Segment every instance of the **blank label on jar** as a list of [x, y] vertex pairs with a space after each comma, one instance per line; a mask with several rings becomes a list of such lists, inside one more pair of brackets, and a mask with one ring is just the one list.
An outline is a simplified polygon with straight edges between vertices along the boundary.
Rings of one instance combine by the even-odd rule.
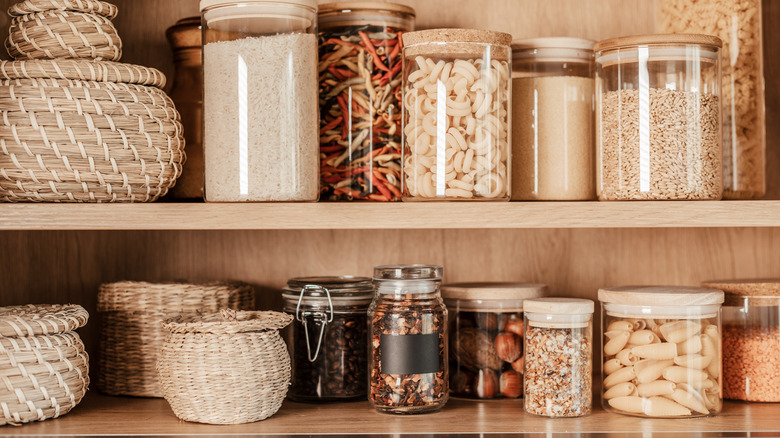
[[380, 339], [381, 369], [382, 374], [404, 375], [411, 374], [417, 374], [436, 373], [440, 371], [439, 340], [439, 333], [431, 334], [405, 335], [397, 335], [383, 334]]

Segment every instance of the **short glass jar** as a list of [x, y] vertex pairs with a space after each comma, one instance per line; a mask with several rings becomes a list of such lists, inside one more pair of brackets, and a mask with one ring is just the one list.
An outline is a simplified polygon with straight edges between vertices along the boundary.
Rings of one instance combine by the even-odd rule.
[[725, 299], [721, 290], [671, 286], [641, 286], [600, 289], [598, 294], [602, 307], [602, 329], [604, 333], [602, 353], [603, 368], [602, 405], [607, 411], [643, 417], [667, 418], [698, 417], [717, 414], [722, 409], [721, 350], [721, 305]]
[[318, 100], [317, 89], [317, 0], [201, 0], [200, 5], [203, 25], [204, 127], [205, 199], [210, 202], [313, 201], [318, 200], [319, 164]]
[[757, 280], [712, 281], [703, 283], [703, 287], [719, 289], [725, 291], [725, 301], [723, 307], [723, 398], [755, 402], [780, 402], [780, 279]]
[[373, 297], [373, 286], [370, 278], [343, 276], [339, 277], [306, 277], [290, 279], [282, 292], [284, 311], [296, 316], [286, 336], [292, 362], [291, 386], [288, 393], [289, 398], [298, 401], [340, 401], [362, 399], [367, 395], [367, 359], [368, 327], [366, 313]]
[[598, 148], [597, 159], [597, 188], [599, 200], [718, 200], [723, 194], [723, 170], [720, 102], [720, 38], [705, 35], [660, 34], [617, 38], [599, 42], [595, 46], [597, 84], [596, 103]]
[[402, 414], [414, 414], [439, 410], [448, 401], [447, 322], [447, 310], [440, 295], [440, 287], [443, 270], [441, 266], [419, 265], [376, 266], [374, 274], [375, 297], [369, 309], [369, 402], [380, 412]]
[[434, 29], [403, 34], [405, 71], [403, 92], [404, 130], [405, 136], [403, 170], [404, 201], [447, 200], [466, 200], [509, 201], [511, 194], [511, 82], [510, 77], [511, 35], [483, 30], [457, 29]]
[[523, 300], [542, 297], [548, 288], [541, 284], [501, 283], [462, 283], [442, 286], [442, 295], [449, 313], [450, 363], [450, 390], [452, 395], [461, 397], [487, 399], [504, 397], [509, 398], [518, 398], [522, 396], [523, 368], [523, 339], [524, 335]]
[[592, 363], [594, 302], [586, 299], [560, 298], [542, 298], [524, 301], [526, 331], [525, 336], [525, 360], [524, 401], [525, 411], [534, 415], [553, 417], [577, 417], [590, 414], [592, 409]]
[[529, 39], [512, 44], [512, 197], [512, 201], [553, 200], [592, 200], [596, 198], [595, 179], [595, 104], [594, 100], [595, 72], [593, 41], [575, 38], [552, 37]]

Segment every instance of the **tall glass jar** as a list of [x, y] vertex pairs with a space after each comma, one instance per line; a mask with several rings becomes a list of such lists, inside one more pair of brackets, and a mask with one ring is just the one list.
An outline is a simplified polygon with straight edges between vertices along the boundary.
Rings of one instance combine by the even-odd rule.
[[476, 200], [509, 201], [511, 194], [511, 148], [510, 127], [512, 123], [510, 103], [511, 95], [510, 65], [511, 55], [511, 35], [481, 30], [457, 29], [435, 29], [403, 34], [405, 67], [404, 95], [404, 155], [403, 164], [405, 201], [442, 200]]
[[412, 414], [430, 412], [440, 409], [448, 401], [447, 324], [448, 312], [441, 298], [440, 287], [443, 270], [441, 266], [417, 265], [399, 265], [395, 266], [379, 266], [374, 269], [374, 282], [376, 294], [369, 311], [369, 401], [379, 412], [402, 414]]
[[766, 189], [765, 175], [766, 169], [766, 129], [762, 18], [762, 0], [659, 0], [659, 30], [663, 32], [691, 32], [719, 36], [723, 41], [723, 49], [721, 53], [722, 75], [723, 147], [724, 157], [724, 199], [757, 199], [764, 196]]
[[598, 196], [600, 200], [718, 200], [723, 192], [721, 131], [720, 126], [720, 38], [702, 35], [660, 34], [617, 38], [600, 42], [594, 47], [597, 66], [597, 124], [598, 150], [597, 158]]
[[592, 363], [594, 302], [590, 300], [567, 298], [542, 298], [524, 301], [524, 309], [526, 330], [525, 337], [525, 361], [524, 402], [526, 412], [535, 415], [551, 417], [576, 417], [590, 414], [592, 409]]
[[320, 165], [321, 199], [331, 201], [353, 200], [396, 201], [401, 199], [401, 141], [402, 33], [414, 30], [415, 11], [410, 7], [394, 3], [366, 1], [329, 3], [320, 5], [319, 16]]
[[317, 4], [316, 0], [201, 0], [203, 36], [205, 198], [211, 202], [312, 201], [318, 200], [318, 152], [319, 148], [317, 82]]
[[296, 317], [287, 333], [288, 346], [292, 359], [291, 385], [287, 397], [297, 401], [339, 401], [363, 399], [367, 396], [367, 364], [368, 326], [366, 313], [373, 297], [373, 286], [370, 278], [344, 276], [340, 277], [306, 277], [290, 279], [282, 293], [285, 311]]
[[539, 200], [591, 200], [596, 198], [595, 180], [594, 87], [595, 70], [592, 41], [575, 38], [552, 37], [526, 40], [512, 44], [513, 65], [512, 71], [512, 200], [522, 201]]
[[670, 286], [660, 287], [643, 286], [607, 288], [601, 289], [598, 294], [602, 305], [602, 329], [604, 333], [602, 352], [602, 406], [609, 411], [633, 416], [664, 418], [697, 417], [718, 414], [722, 407], [722, 392], [721, 305], [725, 299], [721, 290]]

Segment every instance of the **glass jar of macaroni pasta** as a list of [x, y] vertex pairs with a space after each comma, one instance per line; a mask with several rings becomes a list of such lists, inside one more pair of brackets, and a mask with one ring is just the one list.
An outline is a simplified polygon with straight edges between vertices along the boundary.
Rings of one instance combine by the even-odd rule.
[[511, 83], [510, 72], [511, 50], [511, 35], [483, 30], [455, 29], [435, 29], [403, 34], [405, 67], [403, 94], [404, 128], [403, 201], [448, 200], [476, 200], [509, 201], [511, 194]]
[[602, 327], [604, 334], [602, 353], [603, 366], [602, 405], [608, 411], [635, 416], [663, 418], [699, 417], [718, 414], [722, 407], [721, 305], [724, 301], [724, 292], [714, 289], [668, 286], [610, 287], [598, 291], [602, 307]]

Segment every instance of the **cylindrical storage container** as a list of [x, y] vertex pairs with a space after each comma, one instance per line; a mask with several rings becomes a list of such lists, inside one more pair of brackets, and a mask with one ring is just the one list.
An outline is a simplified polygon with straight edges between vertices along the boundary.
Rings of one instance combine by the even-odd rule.
[[284, 311], [296, 317], [286, 335], [292, 359], [292, 376], [288, 398], [299, 401], [334, 401], [366, 398], [367, 392], [368, 329], [367, 310], [373, 298], [373, 286], [370, 277], [310, 277], [290, 279], [282, 294], [284, 301]]
[[170, 333], [162, 346], [158, 367], [163, 395], [177, 417], [186, 421], [214, 424], [234, 424], [254, 422], [270, 417], [282, 406], [290, 381], [290, 357], [279, 331], [293, 320], [292, 315], [276, 312], [246, 312], [227, 309], [217, 313], [194, 316], [183, 316], [164, 321], [164, 326]]
[[205, 199], [211, 202], [315, 201], [318, 197], [318, 134], [316, 0], [200, 0], [203, 32], [204, 120]]
[[504, 283], [463, 283], [442, 286], [442, 295], [449, 314], [449, 348], [450, 392], [455, 396], [486, 399], [503, 397], [516, 398], [523, 396], [523, 339], [524, 335], [523, 300], [541, 297], [546, 293], [547, 286], [540, 284]]
[[598, 150], [597, 157], [597, 192], [600, 200], [716, 200], [721, 198], [723, 189], [720, 114], [720, 41], [717, 37], [702, 35], [664, 34], [616, 38], [597, 43], [595, 47], [597, 83], [596, 101]]
[[562, 38], [554, 37], [525, 40], [512, 44], [512, 200], [522, 201], [539, 200], [591, 200], [596, 198], [595, 180], [594, 85], [595, 70], [592, 41], [575, 38]]
[[435, 411], [444, 406], [448, 399], [447, 324], [447, 310], [440, 295], [440, 287], [443, 270], [441, 266], [417, 265], [377, 266], [374, 271], [375, 297], [369, 309], [369, 402], [380, 412], [402, 414], [413, 414]]
[[726, 293], [723, 308], [723, 398], [757, 402], [780, 402], [780, 279], [766, 280], [707, 281], [702, 286], [722, 290]]
[[512, 123], [510, 103], [511, 93], [510, 69], [511, 49], [511, 35], [481, 30], [457, 29], [435, 29], [403, 34], [404, 58], [406, 64], [403, 97], [405, 152], [403, 165], [405, 201], [438, 200], [509, 200], [511, 195], [511, 148], [510, 127]]
[[321, 199], [330, 201], [351, 200], [396, 201], [401, 199], [401, 149], [402, 127], [401, 117], [402, 57], [402, 33], [414, 30], [415, 11], [408, 6], [384, 2], [363, 1], [330, 3], [320, 5], [319, 16], [320, 167]]
[[592, 300], [565, 298], [542, 298], [524, 301], [526, 331], [525, 336], [525, 361], [524, 404], [526, 412], [536, 415], [551, 417], [576, 417], [590, 414], [592, 409], [592, 374], [593, 320], [594, 304]]
[[723, 49], [721, 53], [722, 73], [722, 94], [724, 173], [724, 199], [756, 199], [764, 196], [766, 189], [765, 175], [766, 169], [766, 130], [762, 19], [762, 0], [660, 0], [658, 4], [659, 10], [659, 30], [663, 32], [693, 32], [718, 36], [723, 40]]
[[721, 351], [721, 305], [725, 299], [721, 290], [670, 286], [666, 287], [641, 286], [599, 289], [599, 296], [602, 306], [602, 329], [604, 333], [602, 353], [602, 405], [608, 411], [635, 416], [666, 418], [697, 417], [718, 414], [722, 408]]

